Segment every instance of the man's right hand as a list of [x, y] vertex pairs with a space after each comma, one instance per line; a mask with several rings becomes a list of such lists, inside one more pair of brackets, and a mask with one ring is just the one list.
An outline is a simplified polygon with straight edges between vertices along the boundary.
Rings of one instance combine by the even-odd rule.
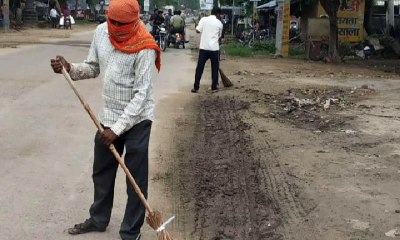
[[56, 56], [56, 59], [51, 59], [51, 66], [52, 68], [55, 73], [62, 73], [62, 69], [63, 67], [65, 68], [67, 72], [69, 72], [71, 68], [70, 63], [67, 62], [64, 58], [65, 57], [60, 56]]

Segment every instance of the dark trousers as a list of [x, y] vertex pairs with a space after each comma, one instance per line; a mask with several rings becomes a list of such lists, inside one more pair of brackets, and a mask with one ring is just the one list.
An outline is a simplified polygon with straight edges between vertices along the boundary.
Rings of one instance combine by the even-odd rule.
[[57, 22], [58, 18], [54, 17], [51, 17], [52, 27], [53, 28], [57, 28]]
[[[111, 152], [108, 147], [101, 143], [99, 139], [100, 134], [97, 132], [95, 138], [93, 174], [94, 190], [94, 201], [90, 209], [90, 213], [91, 219], [97, 227], [104, 228], [108, 226], [110, 219], [113, 205], [115, 180], [118, 167], [118, 163]], [[114, 143], [116, 149], [122, 156], [124, 145], [126, 150], [125, 155], [125, 163], [147, 199], [148, 177], [148, 148], [152, 122], [149, 120], [145, 120], [135, 126], [120, 136]], [[120, 236], [124, 239], [136, 239], [144, 222], [145, 213], [145, 209], [128, 179], [126, 178], [128, 199], [123, 220], [120, 229]]]
[[206, 63], [209, 58], [211, 60], [212, 74], [212, 90], [216, 90], [218, 85], [218, 81], [219, 61], [219, 51], [211, 51], [200, 49], [199, 54], [198, 62], [196, 70], [195, 78], [194, 89], [197, 90], [200, 88], [200, 82], [204, 69]]

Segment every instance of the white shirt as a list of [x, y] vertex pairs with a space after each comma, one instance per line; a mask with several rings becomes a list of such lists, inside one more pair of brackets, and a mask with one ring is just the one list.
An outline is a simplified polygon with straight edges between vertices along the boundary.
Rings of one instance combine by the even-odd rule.
[[204, 50], [215, 51], [219, 51], [219, 38], [220, 38], [222, 34], [223, 26], [220, 20], [217, 19], [215, 15], [211, 15], [211, 16], [201, 18], [200, 22], [196, 28], [197, 31], [201, 32], [200, 49]]
[[102, 124], [107, 127], [110, 127], [115, 134], [120, 135], [127, 131], [135, 125], [145, 120], [149, 120], [153, 121], [154, 117], [153, 83], [152, 81], [155, 64], [156, 54], [154, 50], [146, 49], [134, 54], [127, 54], [115, 49], [109, 39], [107, 22], [98, 26], [95, 32], [87, 58], [83, 63], [77, 63], [71, 64], [70, 74], [73, 80], [77, 80], [97, 77], [100, 73], [100, 69], [104, 73], [102, 98], [103, 96], [103, 108], [99, 117]]
[[54, 8], [50, 10], [50, 17], [55, 18], [59, 15], [58, 14], [56, 10], [56, 8], [55, 10]]

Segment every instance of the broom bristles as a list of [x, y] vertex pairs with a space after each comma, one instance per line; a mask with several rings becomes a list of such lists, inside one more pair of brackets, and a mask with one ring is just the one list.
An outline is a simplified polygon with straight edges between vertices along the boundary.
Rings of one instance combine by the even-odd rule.
[[158, 240], [173, 240], [173, 239], [170, 235], [166, 230], [161, 231], [158, 235]]
[[233, 84], [230, 80], [224, 73], [221, 68], [220, 70], [219, 68], [219, 71], [221, 78], [222, 83], [224, 87], [232, 87], [233, 85]]
[[173, 239], [168, 232], [164, 229], [163, 229], [160, 231], [158, 231], [161, 226], [162, 226], [163, 222], [161, 213], [158, 211], [152, 211], [151, 213], [150, 211], [146, 217], [146, 221], [149, 225], [152, 228], [157, 231], [157, 234], [158, 240], [173, 240]]

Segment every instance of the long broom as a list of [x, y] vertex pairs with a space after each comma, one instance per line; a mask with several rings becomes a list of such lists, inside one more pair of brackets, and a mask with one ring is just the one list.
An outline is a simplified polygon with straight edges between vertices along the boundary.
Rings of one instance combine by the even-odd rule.
[[232, 87], [233, 85], [233, 84], [230, 80], [224, 73], [220, 67], [219, 70], [219, 71], [221, 78], [222, 83], [224, 87], [229, 88], [227, 87]]
[[[220, 67], [219, 70], [219, 71], [221, 78], [222, 83], [224, 87], [229, 88], [227, 87], [232, 87], [233, 85], [233, 84], [230, 80], [224, 73]], [[221, 56], [222, 46], [223, 46], [221, 43], [220, 48], [221, 50], [219, 52], [219, 62], [221, 62]]]
[[[172, 221], [175, 217], [172, 217], [165, 222], [162, 221], [162, 216], [160, 212], [152, 209], [143, 194], [123, 160], [112, 143], [109, 147], [110, 150], [123, 169], [125, 173], [148, 213], [146, 217], [146, 221], [157, 233], [158, 240], [173, 240], [169, 233], [165, 230], [166, 225]], [[75, 86], [75, 85], [68, 72], [67, 72], [63, 66], [62, 72], [69, 84], [72, 89], [76, 95], [79, 99], [84, 108], [100, 132], [103, 132], [104, 130], [100, 123], [88, 104], [80, 94]]]

